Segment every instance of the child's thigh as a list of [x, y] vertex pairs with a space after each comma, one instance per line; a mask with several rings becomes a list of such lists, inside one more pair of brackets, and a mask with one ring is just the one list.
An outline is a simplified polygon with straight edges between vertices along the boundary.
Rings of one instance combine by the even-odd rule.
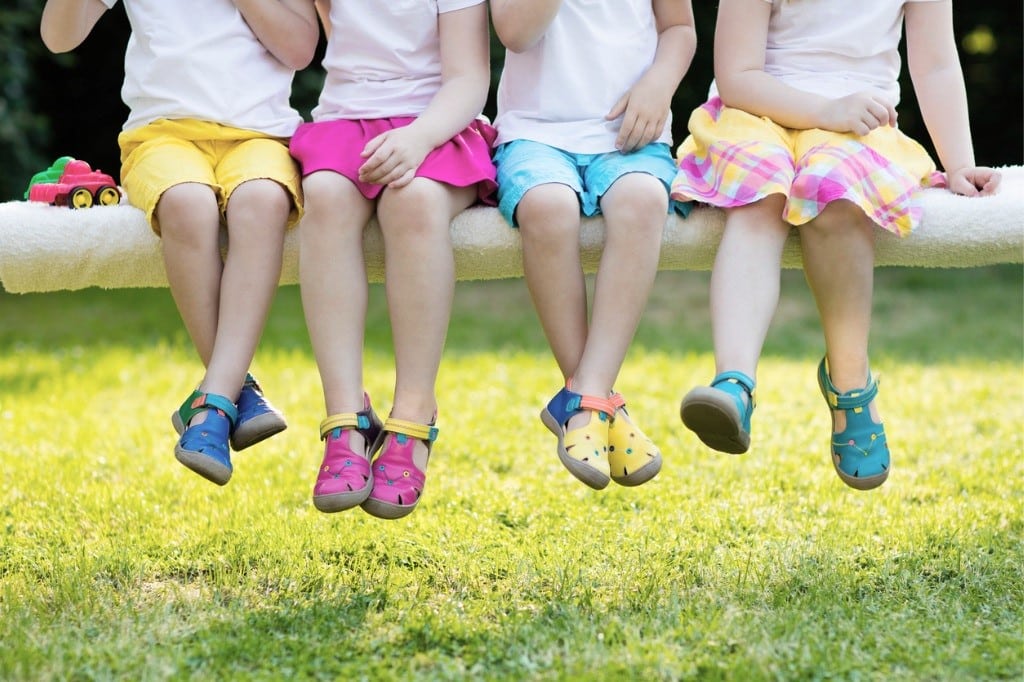
[[494, 157], [497, 175], [499, 210], [511, 226], [517, 226], [516, 210], [526, 193], [540, 185], [557, 184], [567, 186], [577, 197], [583, 192], [583, 181], [578, 165], [571, 154], [548, 145], [527, 140], [517, 140], [501, 145], [497, 150]]
[[285, 143], [275, 138], [255, 138], [226, 143], [216, 165], [216, 176], [223, 193], [225, 206], [239, 186], [251, 180], [263, 179], [274, 181], [274, 185], [267, 183], [268, 191], [273, 192], [275, 196], [259, 197], [270, 202], [277, 201], [277, 192], [284, 191], [290, 203], [288, 226], [296, 225], [300, 217], [302, 204], [301, 181], [298, 167], [292, 158]]
[[155, 137], [140, 144], [127, 155], [122, 166], [122, 184], [130, 203], [144, 212], [154, 231], [160, 235], [160, 229], [156, 214], [156, 207], [164, 193], [174, 186], [186, 183], [195, 183], [209, 186], [219, 204], [221, 192], [210, 157], [191, 141], [173, 137]]

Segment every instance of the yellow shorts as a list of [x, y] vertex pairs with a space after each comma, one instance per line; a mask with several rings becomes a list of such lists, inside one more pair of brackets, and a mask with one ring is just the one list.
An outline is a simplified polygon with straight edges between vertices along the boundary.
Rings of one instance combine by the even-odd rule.
[[292, 198], [292, 209], [288, 221], [288, 228], [298, 224], [302, 211], [301, 176], [297, 165], [288, 152], [287, 139], [271, 137], [255, 131], [234, 128], [210, 122], [189, 119], [173, 120], [162, 119], [139, 128], [122, 132], [117, 139], [121, 150], [121, 183], [131, 204], [144, 211], [154, 232], [160, 234], [156, 213], [157, 204], [165, 191], [178, 184], [190, 182], [208, 185], [215, 192], [223, 221], [227, 204], [233, 191], [247, 180], [268, 179], [278, 182]]

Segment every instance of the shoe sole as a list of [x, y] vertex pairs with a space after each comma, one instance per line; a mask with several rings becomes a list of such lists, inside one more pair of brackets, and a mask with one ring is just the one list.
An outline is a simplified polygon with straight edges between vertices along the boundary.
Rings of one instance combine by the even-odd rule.
[[[274, 412], [268, 412], [245, 422], [232, 432], [230, 439], [232, 450], [241, 451], [285, 430], [287, 426], [282, 415]], [[171, 416], [172, 425], [176, 433], [180, 436], [184, 433], [184, 426], [178, 412], [174, 411]]]
[[275, 412], [268, 412], [252, 418], [238, 425], [232, 433], [230, 438], [232, 448], [236, 451], [241, 451], [285, 430], [287, 426], [282, 415]]
[[558, 445], [557, 450], [560, 461], [573, 476], [591, 488], [597, 490], [601, 490], [607, 487], [611, 479], [610, 475], [606, 474], [587, 464], [570, 456], [564, 446], [564, 430], [551, 413], [546, 408], [540, 412], [540, 417], [544, 425], [558, 438]]
[[227, 484], [232, 475], [232, 469], [221, 464], [207, 455], [199, 452], [188, 451], [176, 446], [175, 451], [175, 458], [186, 467], [206, 479], [220, 486]]
[[870, 490], [879, 487], [887, 480], [891, 467], [880, 474], [868, 477], [856, 477], [848, 475], [840, 469], [837, 463], [837, 458], [833, 456], [833, 465], [836, 472], [840, 479], [847, 485], [852, 488], [863, 491]]
[[359, 506], [367, 500], [372, 491], [373, 484], [372, 477], [368, 482], [364, 489], [353, 491], [320, 495], [313, 495], [313, 503], [316, 509], [324, 513], [334, 513], [348, 510]]
[[359, 505], [368, 514], [375, 517], [388, 520], [395, 520], [406, 516], [412, 513], [418, 505], [419, 500], [412, 505], [399, 505], [392, 503], [385, 502], [369, 497]]
[[750, 434], [742, 430], [742, 418], [731, 396], [721, 391], [707, 387], [698, 387], [689, 392], [681, 403], [680, 414], [683, 424], [697, 435], [699, 439], [714, 450], [731, 454], [743, 454], [749, 449]]
[[662, 466], [662, 457], [659, 455], [639, 469], [624, 476], [618, 477], [611, 474], [611, 480], [622, 486], [629, 487], [633, 487], [641, 485], [649, 481], [655, 477], [660, 473]]

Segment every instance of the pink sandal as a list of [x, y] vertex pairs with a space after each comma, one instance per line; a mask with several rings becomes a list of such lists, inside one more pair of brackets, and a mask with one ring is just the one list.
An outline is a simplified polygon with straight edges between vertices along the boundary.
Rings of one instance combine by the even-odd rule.
[[414, 464], [413, 455], [416, 441], [423, 441], [426, 445], [429, 458], [433, 442], [437, 439], [438, 429], [432, 424], [422, 424], [400, 420], [388, 417], [374, 447], [379, 452], [372, 465], [372, 490], [361, 506], [370, 515], [385, 519], [397, 519], [410, 514], [416, 507], [422, 495], [425, 483], [425, 473]]
[[[372, 491], [373, 483], [369, 461], [382, 427], [381, 422], [371, 407], [369, 396], [364, 394], [364, 409], [356, 413], [343, 413], [329, 416], [320, 423], [320, 438], [325, 441], [325, 451], [313, 492], [314, 506], [321, 512], [330, 513], [343, 511], [360, 505]], [[353, 430], [364, 438], [363, 453], [356, 453], [350, 445]]]

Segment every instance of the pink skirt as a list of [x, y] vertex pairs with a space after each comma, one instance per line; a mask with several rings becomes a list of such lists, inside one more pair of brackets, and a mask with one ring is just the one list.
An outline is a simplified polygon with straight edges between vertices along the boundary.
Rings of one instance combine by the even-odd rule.
[[[341, 119], [306, 123], [300, 126], [291, 139], [290, 152], [299, 163], [304, 177], [314, 172], [328, 170], [336, 172], [350, 180], [367, 199], [375, 199], [384, 189], [383, 185], [366, 183], [359, 180], [359, 169], [366, 160], [359, 154], [368, 142], [384, 132], [409, 125], [415, 117], [389, 118], [357, 120]], [[491, 157], [492, 146], [497, 134], [487, 122], [477, 119], [457, 135], [428, 154], [414, 175], [458, 187], [477, 186], [479, 202], [495, 205], [496, 173]]]

